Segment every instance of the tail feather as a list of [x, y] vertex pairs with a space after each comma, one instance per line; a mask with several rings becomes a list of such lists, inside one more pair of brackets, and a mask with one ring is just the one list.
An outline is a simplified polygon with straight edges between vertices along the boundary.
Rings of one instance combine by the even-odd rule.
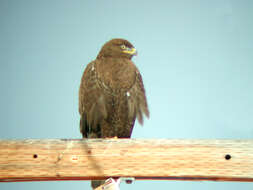
[[105, 183], [105, 181], [103, 180], [93, 180], [91, 181], [91, 185], [93, 189], [93, 190], [100, 186], [101, 185]]

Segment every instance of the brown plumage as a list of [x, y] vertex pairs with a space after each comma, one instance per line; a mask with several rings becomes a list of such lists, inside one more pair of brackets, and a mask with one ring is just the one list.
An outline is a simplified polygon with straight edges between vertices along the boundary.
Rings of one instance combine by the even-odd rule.
[[[84, 138], [103, 138], [107, 137], [130, 138], [136, 117], [141, 125], [143, 122], [143, 113], [149, 118], [149, 112], [141, 75], [131, 59], [136, 53], [136, 51], [132, 44], [126, 40], [122, 39], [113, 39], [106, 43], [105, 44], [100, 51], [96, 59], [88, 64], [83, 74], [79, 91], [79, 112], [81, 117], [80, 122], [80, 130]], [[99, 183], [94, 183], [93, 181], [92, 185], [94, 189], [101, 184]]]

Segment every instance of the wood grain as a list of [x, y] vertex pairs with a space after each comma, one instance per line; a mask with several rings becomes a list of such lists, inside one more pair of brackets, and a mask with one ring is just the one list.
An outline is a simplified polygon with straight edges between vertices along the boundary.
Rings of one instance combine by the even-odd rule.
[[249, 181], [253, 182], [253, 140], [185, 140], [151, 139], [147, 140], [133, 139], [92, 139], [84, 140], [78, 139], [74, 140], [62, 139], [29, 139], [27, 140], [0, 140], [0, 182], [54, 180], [79, 180], [106, 179], [110, 177], [134, 177], [138, 180], [196, 180], [229, 181]]

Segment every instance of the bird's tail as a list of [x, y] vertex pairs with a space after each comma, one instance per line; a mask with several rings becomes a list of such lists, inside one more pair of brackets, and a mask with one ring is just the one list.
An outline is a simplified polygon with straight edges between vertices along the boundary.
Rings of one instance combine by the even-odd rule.
[[105, 183], [105, 181], [103, 180], [93, 180], [91, 181], [91, 185], [93, 189], [93, 190], [100, 186], [101, 185]]

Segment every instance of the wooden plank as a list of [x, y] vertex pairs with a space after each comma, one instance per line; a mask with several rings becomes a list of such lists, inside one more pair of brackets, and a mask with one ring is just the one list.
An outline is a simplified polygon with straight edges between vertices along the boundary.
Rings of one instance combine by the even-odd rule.
[[175, 140], [159, 139], [155, 140], [125, 139], [92, 139], [86, 140], [48, 139], [40, 140], [31, 139], [27, 140], [0, 140], [0, 182], [20, 181], [59, 180], [80, 180], [103, 179], [111, 177], [135, 177], [136, 179], [147, 180], [151, 179], [154, 180], [185, 180], [240, 181], [253, 181], [253, 140]]

